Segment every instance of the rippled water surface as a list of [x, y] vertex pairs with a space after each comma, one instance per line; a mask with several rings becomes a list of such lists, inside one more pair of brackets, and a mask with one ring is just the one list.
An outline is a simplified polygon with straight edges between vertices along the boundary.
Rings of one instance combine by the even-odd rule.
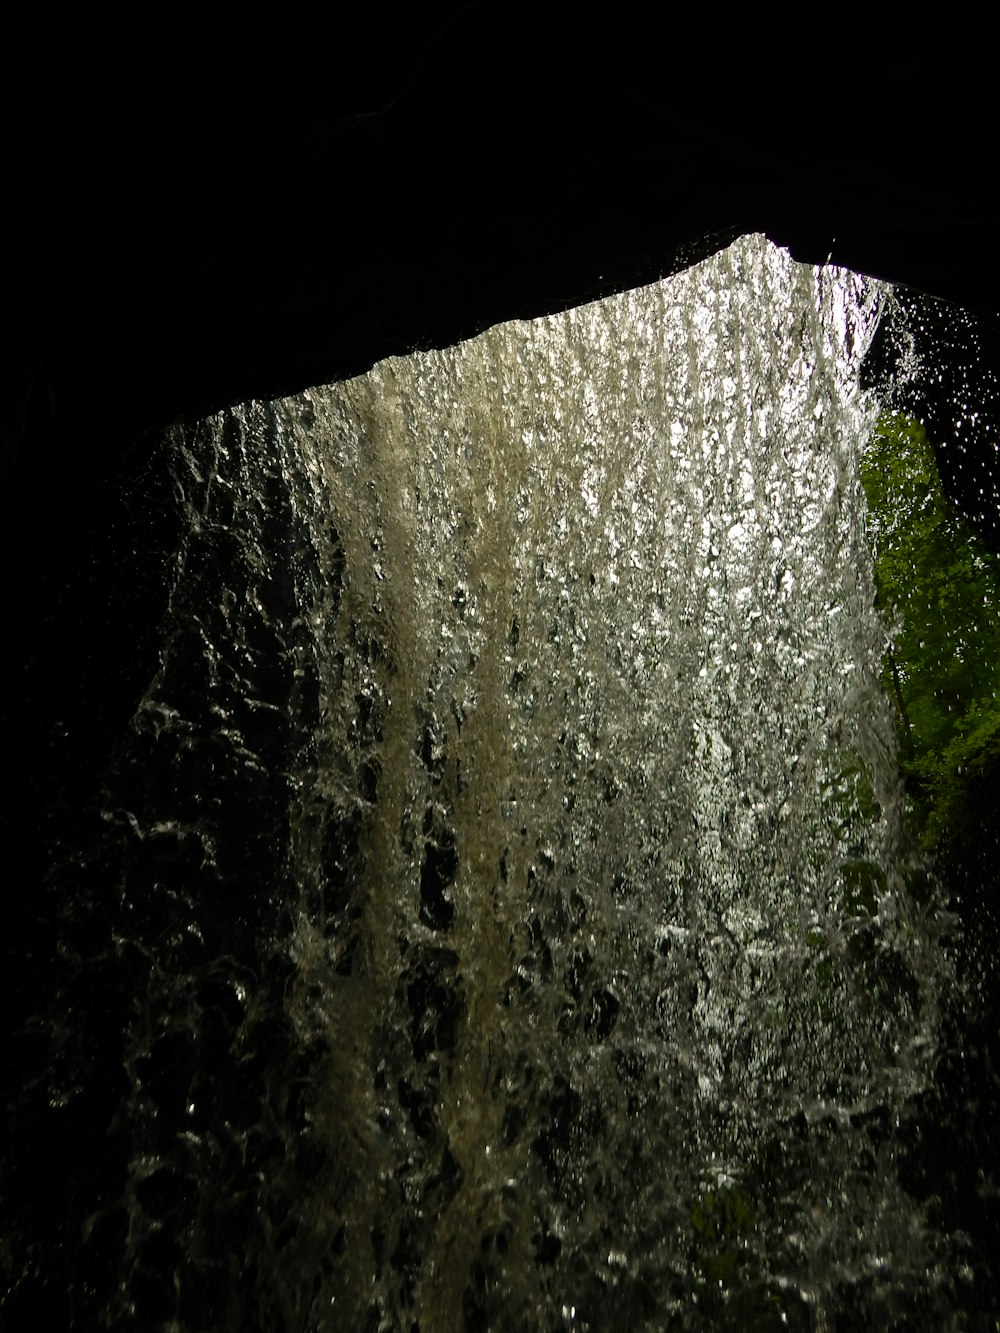
[[[223, 414], [172, 440], [175, 495], [185, 518], [161, 658], [110, 786], [106, 818], [122, 832], [126, 897], [173, 904], [147, 940], [149, 988], [129, 1022], [130, 1248], [134, 1264], [163, 1229], [161, 1189], [181, 1191], [182, 1271], [216, 1287], [217, 1327], [459, 1330], [833, 1327], [847, 1310], [881, 1328], [897, 1310], [947, 1308], [948, 1256], [899, 1178], [897, 1136], [928, 1076], [948, 973], [935, 912], [909, 890], [918, 868], [902, 824], [892, 719], [877, 682], [886, 633], [876, 614], [858, 468], [878, 405], [858, 393], [856, 375], [884, 293], [856, 276], [804, 267], [753, 236], [679, 277], [566, 314], [497, 327], [456, 348], [385, 361], [359, 379]], [[187, 872], [161, 876], [155, 847]], [[179, 1098], [167, 1130], [161, 1102]]]

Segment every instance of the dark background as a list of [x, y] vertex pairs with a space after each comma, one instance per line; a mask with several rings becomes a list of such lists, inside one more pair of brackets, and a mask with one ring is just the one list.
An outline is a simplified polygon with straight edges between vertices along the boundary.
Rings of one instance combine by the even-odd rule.
[[[307, 16], [286, 5], [264, 19], [181, 4], [26, 11], [11, 22], [3, 119], [6, 229], [1, 374], [5, 652], [0, 673], [7, 794], [1, 807], [10, 868], [2, 1044], [14, 1102], [36, 1073], [24, 1023], [60, 979], [59, 931], [78, 932], [49, 872], [86, 840], [110, 757], [154, 671], [176, 520], [158, 447], [162, 426], [252, 397], [276, 396], [363, 371], [380, 357], [464, 338], [500, 320], [552, 312], [672, 273], [748, 231], [762, 231], [804, 261], [845, 265], [898, 283], [923, 372], [896, 401], [926, 417], [950, 491], [997, 549], [996, 382], [1000, 296], [994, 246], [995, 82], [985, 31], [952, 23], [945, 31], [873, 31], [865, 16], [837, 10], [792, 26], [757, 8], [735, 20], [718, 7], [609, 5], [597, 16], [572, 6], [414, 5], [405, 16], [377, 7]], [[942, 1075], [983, 1091], [978, 1109], [914, 1156], [922, 1191], [950, 1194], [950, 1226], [970, 1225], [986, 1255], [998, 1228], [972, 1187], [995, 1099], [995, 998], [973, 1024], [969, 1066]], [[60, 1138], [24, 1098], [10, 1120], [23, 1173], [2, 1204], [13, 1218], [32, 1209], [33, 1246], [79, 1226], [44, 1212], [74, 1170], [100, 1174], [108, 1106], [91, 1098]], [[986, 824], [970, 842], [966, 924], [996, 937], [991, 895], [996, 838]], [[114, 1027], [128, 987], [105, 997], [81, 981], [76, 1002]], [[892, 372], [898, 340], [884, 334], [868, 363], [873, 379]], [[66, 1322], [59, 1279], [46, 1288], [56, 1322]], [[105, 1042], [110, 1103], [121, 1060]], [[22, 1316], [44, 1286], [25, 1285]]]
[[[998, 546], [995, 381], [1000, 360], [998, 270], [992, 255], [995, 77], [985, 36], [976, 26], [878, 31], [847, 9], [786, 25], [762, 9], [734, 17], [710, 5], [612, 5], [595, 15], [557, 4], [436, 4], [406, 10], [332, 8], [318, 17], [290, 5], [262, 20], [230, 7], [181, 5], [25, 11], [13, 20], [3, 127], [7, 192], [0, 387], [8, 650], [2, 668], [8, 763], [17, 790], [6, 809], [21, 842], [51, 804], [54, 775], [78, 762], [100, 765], [150, 675], [152, 643], [165, 598], [163, 557], [173, 541], [155, 449], [158, 427], [252, 397], [277, 396], [366, 370], [378, 357], [465, 338], [497, 321], [555, 311], [674, 272], [747, 231], [762, 231], [804, 261], [838, 263], [899, 283], [925, 370], [900, 401], [927, 419], [950, 489], [994, 546]], [[869, 362], [873, 378], [893, 369], [896, 340], [883, 335]]]
[[407, 17], [373, 7], [296, 21], [294, 5], [265, 20], [191, 6], [108, 7], [69, 15], [32, 11], [8, 47], [26, 89], [5, 110], [8, 246], [5, 279], [4, 431], [7, 457], [102, 420], [102, 438], [120, 443], [153, 423], [250, 397], [282, 394], [359, 372], [384, 355], [456, 340], [499, 320], [548, 312], [661, 277], [746, 231], [763, 231], [801, 260], [838, 263], [992, 315], [999, 309], [997, 268], [991, 261], [994, 80], [981, 30], [873, 32], [842, 10], [810, 25], [783, 25], [762, 9], [736, 19], [711, 6], [609, 6], [597, 17], [561, 5], [415, 5]]

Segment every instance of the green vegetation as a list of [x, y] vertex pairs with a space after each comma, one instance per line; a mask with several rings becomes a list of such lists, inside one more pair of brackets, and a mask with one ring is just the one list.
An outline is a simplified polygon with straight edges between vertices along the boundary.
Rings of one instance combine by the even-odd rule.
[[[945, 494], [932, 449], [920, 424], [903, 416], [886, 414], [879, 420], [861, 469], [873, 546], [877, 603], [889, 636], [881, 682], [894, 706], [912, 829], [927, 851], [947, 853], [981, 814], [983, 779], [1000, 771], [1000, 558], [988, 551]], [[882, 814], [868, 762], [857, 749], [832, 744], [822, 789], [823, 828], [832, 830], [838, 877], [837, 923], [806, 924], [804, 969], [812, 981], [805, 1005], [782, 999], [761, 1012], [760, 1021], [797, 1039], [846, 1044], [863, 1025], [873, 1046], [889, 1042], [897, 1031], [916, 1031], [925, 1000], [918, 959], [911, 956], [906, 933], [897, 934], [880, 914], [891, 891], [885, 868], [873, 858], [872, 830]], [[703, 1177], [689, 1206], [689, 1250], [694, 1300], [706, 1327], [766, 1333], [779, 1329], [813, 1327], [813, 1311], [772, 1277], [759, 1240], [807, 1223], [813, 1153], [821, 1150], [823, 1131], [803, 1122], [801, 1127], [788, 1126], [725, 1180]], [[935, 894], [935, 856], [914, 856], [902, 867], [908, 897], [922, 905]], [[829, 854], [826, 843], [817, 838], [818, 856]]]
[[878, 603], [892, 636], [883, 667], [883, 684], [895, 703], [903, 769], [915, 824], [924, 846], [933, 850], [948, 833], [957, 834], [965, 821], [973, 785], [1000, 757], [1000, 560], [986, 549], [944, 492], [932, 447], [918, 422], [898, 414], [884, 414], [878, 422], [862, 471], [874, 549], [874, 566]]
[[713, 1329], [751, 1333], [787, 1333], [787, 1329], [807, 1328], [801, 1302], [764, 1278], [750, 1242], [758, 1224], [750, 1185], [731, 1182], [707, 1186], [694, 1202], [690, 1217], [692, 1240], [692, 1268], [695, 1275], [694, 1296], [702, 1316]]
[[844, 911], [851, 917], [874, 918], [878, 912], [880, 899], [888, 888], [884, 870], [869, 860], [852, 860], [843, 863], [841, 870], [845, 886]]
[[692, 1228], [696, 1239], [698, 1267], [709, 1282], [731, 1284], [737, 1276], [740, 1269], [742, 1241], [753, 1230], [754, 1218], [752, 1205], [745, 1193], [736, 1185], [706, 1190], [694, 1206], [691, 1216]]

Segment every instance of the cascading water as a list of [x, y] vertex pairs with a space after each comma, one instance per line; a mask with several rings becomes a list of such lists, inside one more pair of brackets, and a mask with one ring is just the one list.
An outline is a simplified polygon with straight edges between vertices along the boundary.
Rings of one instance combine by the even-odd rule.
[[927, 1314], [948, 1308], [948, 1257], [899, 1179], [897, 1133], [928, 1075], [948, 973], [936, 912], [909, 891], [917, 867], [903, 827], [891, 715], [877, 683], [885, 634], [876, 614], [858, 468], [875, 409], [854, 386], [883, 292], [856, 276], [797, 266], [758, 236], [671, 280], [559, 316], [499, 326], [456, 348], [385, 361], [363, 378], [232, 412], [171, 438], [176, 495], [185, 519], [158, 672], [118, 758], [105, 809], [121, 846], [123, 898], [147, 980], [127, 1032], [129, 1169], [125, 1277], [110, 1319], [136, 1313], [135, 1283], [169, 1327], [458, 1330], [832, 1327], [846, 1310], [880, 1328], [916, 1301]]

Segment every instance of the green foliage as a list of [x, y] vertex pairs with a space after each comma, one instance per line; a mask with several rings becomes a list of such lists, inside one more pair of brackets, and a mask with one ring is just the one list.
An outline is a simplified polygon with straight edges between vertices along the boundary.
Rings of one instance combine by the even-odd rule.
[[737, 1184], [706, 1190], [696, 1203], [692, 1211], [692, 1226], [697, 1237], [713, 1241], [724, 1239], [734, 1239], [753, 1230], [754, 1218], [752, 1205], [743, 1190]]
[[692, 1251], [693, 1268], [696, 1274], [695, 1300], [708, 1328], [743, 1333], [768, 1333], [808, 1326], [797, 1303], [763, 1277], [749, 1247], [750, 1238], [757, 1228], [755, 1204], [748, 1185], [732, 1182], [711, 1185], [700, 1194], [691, 1211]]
[[697, 1267], [708, 1283], [730, 1285], [736, 1280], [740, 1272], [743, 1238], [753, 1230], [754, 1220], [752, 1205], [740, 1186], [731, 1185], [706, 1190], [696, 1202], [691, 1212], [691, 1224], [695, 1239]]
[[891, 643], [883, 667], [883, 684], [895, 702], [903, 768], [922, 841], [930, 849], [962, 826], [972, 781], [1000, 758], [1000, 561], [984, 547], [944, 493], [932, 447], [918, 422], [897, 414], [884, 414], [879, 420], [862, 470], [874, 550], [874, 566], [878, 603], [890, 629]]
[[873, 862], [866, 860], [852, 860], [844, 863], [841, 867], [845, 893], [843, 907], [848, 916], [873, 918], [878, 914], [880, 898], [889, 891], [884, 871]]

